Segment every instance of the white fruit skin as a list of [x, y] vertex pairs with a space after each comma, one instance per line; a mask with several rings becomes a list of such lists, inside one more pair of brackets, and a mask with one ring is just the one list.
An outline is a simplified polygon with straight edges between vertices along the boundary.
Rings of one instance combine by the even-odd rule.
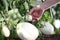
[[30, 15], [26, 15], [26, 20], [28, 21], [32, 21], [32, 16]]
[[37, 28], [33, 25], [27, 22], [23, 22], [18, 24], [17, 23], [17, 28], [16, 32], [17, 30], [17, 35], [23, 40], [34, 40], [38, 37], [39, 33]]
[[43, 22], [44, 27], [39, 29], [41, 30], [40, 31], [45, 34], [48, 35], [54, 34], [54, 28], [49, 22], [45, 22], [45, 25]]
[[9, 15], [15, 12], [16, 14], [18, 11], [18, 9], [13, 9], [8, 12]]
[[60, 20], [56, 19], [58, 20], [55, 20], [53, 24], [54, 24], [55, 28], [59, 29], [60, 27]]
[[5, 26], [2, 27], [2, 32], [5, 37], [9, 37], [10, 36], [10, 32], [8, 28]]

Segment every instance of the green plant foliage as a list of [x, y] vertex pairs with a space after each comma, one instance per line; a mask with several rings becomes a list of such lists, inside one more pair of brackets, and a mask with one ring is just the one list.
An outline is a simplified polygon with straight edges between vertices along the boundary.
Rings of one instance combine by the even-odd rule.
[[[40, 2], [43, 2], [43, 0], [36, 0], [38, 1], [34, 0], [0, 0], [0, 40], [4, 40], [4, 37], [1, 32], [2, 26], [3, 28], [2, 24], [5, 23], [5, 25], [7, 25], [10, 30], [11, 32], [12, 30], [11, 35], [10, 37], [15, 38], [13, 37], [17, 37], [17, 35], [15, 31], [16, 27], [16, 26], [19, 22], [23, 22], [27, 21], [28, 22], [26, 19], [26, 14], [30, 14], [28, 13], [30, 9], [34, 7], [34, 6]], [[39, 23], [42, 21], [49, 21], [53, 26], [52, 21], [53, 23], [53, 18], [51, 16], [50, 9], [46, 10], [39, 21], [38, 20], [31, 24], [34, 24], [38, 29], [42, 27], [44, 26]], [[56, 19], [58, 19], [56, 18], [60, 19], [60, 3], [58, 6], [54, 7], [53, 7], [56, 13], [57, 14], [53, 15], [55, 20]], [[42, 35], [41, 31], [40, 34]], [[36, 2], [37, 2], [37, 3], [36, 4]], [[14, 32], [15, 32], [15, 33], [14, 34]]]

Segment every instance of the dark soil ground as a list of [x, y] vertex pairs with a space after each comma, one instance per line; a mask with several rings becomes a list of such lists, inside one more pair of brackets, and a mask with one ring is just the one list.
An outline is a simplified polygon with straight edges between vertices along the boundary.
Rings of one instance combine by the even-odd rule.
[[[57, 35], [44, 35], [40, 37], [39, 37], [35, 40], [60, 40], [60, 34], [55, 34]], [[22, 39], [16, 38], [6, 38], [3, 40], [20, 40]]]

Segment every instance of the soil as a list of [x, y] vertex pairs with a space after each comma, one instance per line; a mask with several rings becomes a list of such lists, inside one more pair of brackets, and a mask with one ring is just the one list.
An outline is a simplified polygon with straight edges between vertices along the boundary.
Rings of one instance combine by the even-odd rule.
[[57, 35], [43, 35], [42, 37], [38, 37], [37, 40], [60, 40], [60, 34], [55, 34]]
[[[55, 34], [57, 35], [44, 35], [40, 37], [39, 37], [35, 40], [60, 40], [60, 34]], [[4, 38], [4, 40], [20, 40], [22, 39], [16, 38]]]

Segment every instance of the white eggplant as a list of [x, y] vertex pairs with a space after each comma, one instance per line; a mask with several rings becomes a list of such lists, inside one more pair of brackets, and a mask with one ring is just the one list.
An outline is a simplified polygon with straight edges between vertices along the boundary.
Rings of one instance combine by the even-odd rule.
[[5, 26], [3, 26], [2, 29], [2, 33], [5, 37], [9, 37], [10, 35], [10, 30]]
[[32, 16], [30, 15], [26, 15], [26, 20], [28, 21], [32, 21]]
[[42, 22], [42, 26], [43, 25], [45, 26], [42, 28], [40, 28], [40, 31], [44, 34], [49, 35], [54, 34], [54, 27], [48, 22]]
[[58, 19], [53, 22], [53, 23], [55, 27], [55, 28], [59, 29], [60, 27], [60, 19], [59, 21]]
[[17, 29], [16, 30], [17, 34], [19, 37], [20, 38], [23, 40], [34, 40], [38, 37], [39, 33], [37, 28], [33, 25], [27, 22], [24, 22], [17, 24]]

